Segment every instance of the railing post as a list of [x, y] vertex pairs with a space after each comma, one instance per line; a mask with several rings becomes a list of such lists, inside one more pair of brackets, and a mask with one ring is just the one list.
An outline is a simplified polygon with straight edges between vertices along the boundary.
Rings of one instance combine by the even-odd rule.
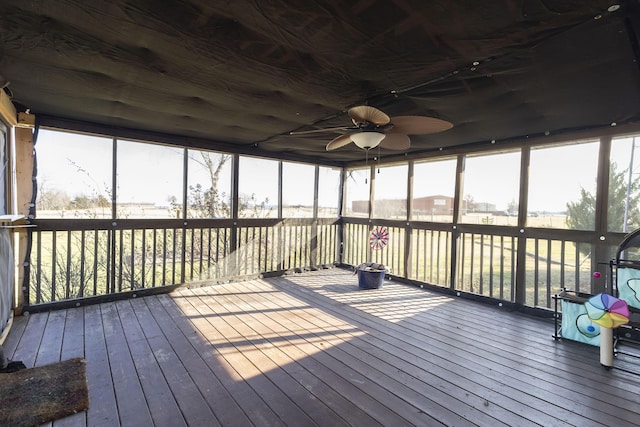
[[118, 140], [114, 137], [112, 140], [112, 160], [111, 207], [111, 213], [112, 227], [108, 230], [107, 243], [107, 283], [106, 285], [107, 293], [115, 293], [116, 273], [116, 243], [117, 193], [117, 160]]
[[334, 256], [338, 264], [341, 265], [344, 263], [345, 223], [344, 216], [346, 212], [344, 200], [346, 192], [346, 169], [342, 168], [340, 175], [340, 186], [338, 198], [338, 210], [339, 220], [337, 224], [337, 230], [335, 242], [336, 242], [335, 252]]
[[314, 191], [312, 212], [313, 221], [311, 225], [311, 235], [309, 252], [310, 260], [309, 258], [310, 268], [313, 270], [317, 269], [318, 261], [318, 230], [319, 228], [318, 223], [319, 201], [318, 202], [319, 194], [319, 190], [320, 170], [319, 165], [315, 165], [314, 170]]
[[186, 275], [186, 253], [187, 255], [186, 246], [187, 222], [184, 218], [182, 221], [182, 227], [180, 228], [181, 232], [180, 255], [180, 278], [179, 283], [185, 283]]
[[[608, 249], [612, 243], [607, 241], [608, 233], [608, 213], [610, 169], [611, 160], [610, 157], [612, 138], [610, 135], [601, 137], [599, 155], [596, 196], [595, 219], [595, 231], [592, 242], [592, 252], [591, 272], [592, 274], [596, 271], [598, 264], [610, 261], [613, 256]], [[612, 289], [607, 289], [607, 281], [592, 280], [590, 292], [594, 294], [600, 292], [612, 292]]]
[[409, 161], [408, 165], [407, 188], [406, 213], [405, 220], [406, 218], [404, 254], [405, 252], [404, 261], [404, 277], [409, 278], [413, 277], [412, 249], [413, 249], [412, 240], [413, 228], [411, 224], [411, 217], [413, 210], [413, 199], [414, 194], [413, 190], [414, 168], [414, 161]]
[[231, 272], [235, 272], [235, 265], [236, 267], [235, 257], [237, 256], [238, 244], [237, 240], [238, 236], [239, 200], [239, 172], [240, 158], [239, 154], [234, 154], [232, 160], [232, 184], [231, 186], [232, 196], [231, 200], [233, 201], [231, 212], [231, 217], [233, 220], [232, 226], [230, 227], [229, 242], [229, 252], [226, 256], [225, 269], [225, 276], [229, 276]]
[[[188, 222], [187, 218], [189, 217], [188, 212], [188, 196], [187, 192], [188, 172], [188, 149], [184, 147], [183, 152], [183, 192], [182, 209], [181, 246], [180, 279], [180, 283], [186, 283], [186, 259], [187, 253], [186, 242], [187, 228]], [[193, 239], [191, 243], [193, 246]]]
[[107, 254], [107, 269], [108, 273], [106, 279], [106, 293], [115, 293], [116, 271], [115, 263], [116, 257], [116, 248], [115, 241], [116, 231], [115, 227], [117, 223], [115, 221], [112, 223], [113, 227], [107, 231], [107, 244], [106, 248]]
[[345, 229], [344, 218], [341, 217], [337, 225], [337, 230], [335, 242], [336, 242], [335, 253], [335, 258], [338, 264], [344, 264], [344, 251], [345, 233]]
[[403, 262], [404, 262], [404, 277], [409, 278], [413, 277], [413, 264], [411, 260], [413, 259], [412, 254], [412, 240], [413, 228], [408, 221], [404, 229], [405, 231], [404, 252], [405, 254]]
[[309, 250], [309, 255], [310, 259], [309, 260], [310, 268], [313, 270], [317, 269], [318, 241], [318, 221], [316, 217], [312, 223], [310, 228], [311, 230], [311, 234], [309, 244], [310, 245]]
[[517, 238], [517, 252], [515, 282], [515, 291], [513, 296], [515, 303], [524, 305], [526, 301], [526, 281], [527, 241], [527, 237], [525, 233], [525, 228], [528, 216], [528, 198], [530, 161], [531, 151], [529, 147], [523, 147], [521, 153], [519, 199], [518, 226], [519, 235]]
[[524, 229], [522, 227], [520, 235], [517, 239], [517, 252], [516, 267], [515, 288], [514, 303], [524, 305], [526, 302], [526, 272], [527, 246], [527, 238], [524, 233]]
[[454, 194], [455, 194], [453, 206], [453, 221], [451, 235], [451, 253], [450, 276], [450, 289], [455, 289], [456, 278], [457, 274], [457, 261], [459, 234], [460, 236], [457, 225], [460, 217], [461, 203], [464, 187], [464, 175], [466, 163], [466, 158], [464, 154], [460, 154], [457, 158], [456, 169], [456, 177]]
[[457, 276], [457, 263], [458, 245], [460, 233], [459, 232], [456, 225], [454, 225], [451, 234], [451, 251], [450, 274], [450, 282], [449, 286], [451, 290], [455, 289], [455, 285]]

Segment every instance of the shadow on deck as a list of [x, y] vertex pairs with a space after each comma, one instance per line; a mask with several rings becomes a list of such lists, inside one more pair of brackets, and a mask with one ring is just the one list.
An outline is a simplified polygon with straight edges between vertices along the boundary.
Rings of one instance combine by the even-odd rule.
[[87, 412], [54, 422], [53, 426], [154, 425], [160, 426], [265, 425], [422, 425], [490, 426], [563, 425], [639, 425], [640, 376], [600, 368], [598, 348], [572, 342], [552, 340], [553, 322], [388, 281], [380, 289], [360, 290], [351, 272], [333, 269], [289, 276], [181, 290], [168, 294], [18, 317], [4, 347], [10, 358], [23, 361], [29, 367], [80, 356], [86, 359], [91, 406]]

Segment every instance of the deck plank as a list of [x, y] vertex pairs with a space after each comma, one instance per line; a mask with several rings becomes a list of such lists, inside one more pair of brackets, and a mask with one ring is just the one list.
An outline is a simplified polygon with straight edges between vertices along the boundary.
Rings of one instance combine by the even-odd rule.
[[60, 311], [55, 311], [50, 313], [43, 333], [43, 337], [40, 344], [36, 358], [35, 365], [40, 366], [46, 365], [60, 361], [63, 340], [62, 339], [65, 329], [66, 311], [62, 310]]
[[[84, 358], [84, 311], [81, 309], [73, 309], [71, 310], [64, 310], [65, 314], [65, 326], [62, 341], [60, 360], [62, 361], [78, 357]], [[52, 423], [53, 427], [81, 427], [86, 425], [87, 419], [87, 412], [83, 411], [67, 417], [57, 420]]]
[[[218, 378], [214, 370], [209, 365], [206, 358], [202, 356], [201, 352], [203, 341], [199, 340], [198, 334], [191, 324], [182, 322], [185, 318], [177, 313], [170, 299], [165, 296], [144, 299], [159, 325], [168, 337], [179, 358], [190, 374], [207, 404], [215, 415], [218, 422], [222, 425], [228, 425], [234, 423], [241, 425], [251, 425], [249, 419], [240, 406]], [[199, 345], [195, 347], [188, 337], [195, 337]], [[167, 309], [166, 304], [172, 308]]]
[[[272, 343], [260, 333], [262, 329], [258, 323], [247, 323], [247, 316], [240, 317], [233, 314], [234, 309], [233, 302], [225, 300], [215, 303], [217, 295], [212, 298], [207, 292], [197, 292], [203, 302], [209, 306], [220, 320], [217, 324], [226, 323], [226, 327], [233, 328], [242, 338], [242, 344], [245, 348], [244, 352], [262, 373], [281, 389], [283, 393], [312, 419], [322, 419], [328, 424], [336, 426], [347, 424], [345, 420], [336, 412], [329, 407], [324, 399], [310, 392], [309, 388], [318, 381], [314, 378], [305, 383], [301, 382], [306, 373], [301, 369], [297, 369], [297, 363], [277, 348], [277, 343]], [[278, 336], [270, 335], [278, 341]]]
[[[286, 308], [275, 309], [268, 307], [272, 321], [276, 321], [287, 330], [299, 330], [302, 335], [307, 337], [306, 341], [312, 346], [311, 355], [318, 354], [325, 364], [325, 370], [329, 369], [343, 377], [354, 379], [362, 393], [368, 395], [375, 400], [375, 407], [386, 407], [396, 414], [402, 414], [403, 420], [386, 420], [395, 423], [432, 424], [437, 422], [438, 416], [432, 416], [421, 408], [410, 404], [411, 398], [407, 396], [408, 392], [392, 378], [387, 375], [384, 379], [388, 381], [383, 388], [379, 386], [380, 378], [375, 378], [384, 374], [373, 369], [357, 357], [353, 356], [339, 347], [346, 336], [344, 331], [350, 329], [351, 325], [344, 324], [324, 333], [318, 326], [306, 321], [320, 314], [312, 307], [307, 307], [303, 310], [297, 309], [301, 313], [293, 318], [296, 309]], [[289, 300], [288, 306], [299, 306], [299, 300], [292, 300], [285, 295], [278, 295], [276, 300], [285, 303]], [[452, 419], [457, 417], [449, 412], [448, 414]], [[458, 418], [457, 423], [463, 423]], [[245, 307], [240, 307], [240, 312]], [[384, 390], [390, 390], [390, 394]]]
[[123, 324], [116, 307], [116, 302], [101, 305], [101, 310], [107, 354], [119, 412], [121, 420], [126, 420], [133, 425], [148, 425], [153, 424], [148, 406], [130, 350], [124, 333]]
[[[200, 392], [193, 378], [171, 343], [170, 339], [156, 321], [148, 306], [142, 301], [135, 300], [136, 314], [149, 345], [180, 409], [187, 424], [195, 426], [201, 425], [214, 426], [219, 425], [215, 415]], [[169, 336], [171, 331], [166, 331]]]
[[134, 307], [130, 301], [121, 301], [116, 305], [123, 329], [135, 368], [154, 424], [179, 427], [187, 424], [174, 397], [170, 387], [167, 383], [151, 348], [148, 343], [136, 316]]
[[91, 426], [112, 426], [119, 425], [120, 420], [110, 367], [100, 305], [84, 307], [85, 320], [84, 324], [85, 348], [85, 355], [90, 406], [87, 412], [87, 424]]
[[65, 327], [62, 339], [61, 360], [65, 360], [77, 357], [84, 357], [85, 346], [84, 329], [84, 310], [80, 309], [73, 309], [69, 310], [65, 310]]
[[42, 313], [35, 316], [29, 315], [27, 319], [27, 325], [14, 352], [13, 359], [22, 361], [27, 367], [34, 367], [48, 318], [49, 313]]
[[[337, 328], [341, 331], [354, 330], [354, 323], [342, 323], [335, 316], [327, 315], [318, 309], [308, 313], [291, 311], [282, 297], [274, 301], [283, 310], [288, 310], [287, 317], [298, 316], [290, 320], [284, 319], [280, 321], [295, 325], [308, 324], [309, 331], [314, 329], [319, 332], [312, 334], [322, 340], [325, 346], [331, 346], [333, 356], [347, 366], [355, 367], [370, 380], [374, 380], [406, 401], [411, 403], [422, 413], [434, 417], [430, 421], [446, 419], [451, 423], [461, 425], [470, 421], [482, 424], [501, 425], [499, 420], [473, 409], [474, 403], [481, 408], [484, 404], [484, 399], [475, 399], [465, 391], [463, 398], [455, 407], [455, 413], [444, 405], [451, 405], [452, 397], [440, 390], [448, 388], [447, 384], [437, 383], [435, 377], [427, 378], [421, 373], [425, 370], [405, 362], [388, 350], [397, 348], [384, 343], [381, 348], [370, 345], [371, 335], [362, 336], [361, 332], [336, 335], [332, 333]], [[393, 409], [406, 414], [398, 408]], [[519, 424], [524, 425], [521, 419]], [[264, 308], [275, 307], [271, 305]], [[424, 418], [420, 422], [425, 423]]]
[[10, 360], [15, 360], [15, 353], [23, 334], [24, 334], [28, 321], [28, 316], [18, 316], [14, 317], [12, 325], [10, 332], [6, 337], [4, 342], [2, 346], [6, 358]]
[[314, 425], [313, 421], [284, 393], [277, 386], [267, 372], [261, 370], [259, 364], [253, 361], [258, 355], [241, 334], [227, 323], [218, 321], [213, 324], [210, 319], [220, 319], [211, 309], [209, 305], [197, 298], [193, 298], [191, 302], [195, 301], [194, 307], [198, 310], [199, 315], [208, 320], [221, 338], [213, 343], [222, 357], [230, 364], [241, 378], [251, 386], [280, 418], [288, 421], [284, 423], [300, 426]]
[[[383, 292], [363, 292], [343, 287], [333, 288], [341, 297], [335, 298], [342, 303], [338, 307], [330, 300], [319, 300], [314, 297], [314, 303], [323, 306], [327, 312], [339, 312], [367, 331], [380, 331], [386, 333], [389, 338], [398, 337], [394, 345], [406, 352], [416, 352], [422, 357], [434, 354], [423, 361], [433, 367], [451, 365], [446, 378], [473, 379], [478, 386], [460, 385], [463, 390], [492, 390], [505, 396], [507, 401], [512, 400], [519, 410], [513, 412], [528, 417], [544, 425], [552, 425], [558, 420], [562, 423], [571, 423], [574, 418], [582, 419], [579, 425], [602, 425], [604, 421], [628, 422], [634, 425], [638, 420], [637, 410], [626, 411], [626, 404], [634, 393], [626, 393], [619, 408], [605, 401], [609, 414], [602, 414], [587, 403], [599, 403], [593, 396], [602, 395], [596, 383], [583, 406], [562, 394], [557, 394], [557, 384], [546, 385], [538, 379], [530, 380], [530, 376], [535, 374], [543, 366], [548, 369], [547, 379], [557, 378], [559, 366], [576, 373], [575, 360], [563, 357], [555, 364], [553, 355], [558, 353], [558, 347], [548, 338], [549, 322], [510, 313], [491, 311], [484, 305], [442, 296], [437, 296], [448, 304], [455, 302], [461, 307], [453, 310], [448, 306], [446, 312], [449, 317], [440, 323], [437, 328], [424, 328], [429, 325], [433, 308], [423, 312], [430, 317], [420, 320], [420, 334], [407, 328], [404, 318], [401, 329], [391, 328], [386, 324], [362, 315], [362, 307], [368, 312], [376, 309], [377, 301], [384, 299], [384, 292], [390, 293], [389, 301], [404, 305], [413, 298], [410, 294], [417, 294], [419, 298], [425, 298], [422, 291], [401, 285], [387, 285]], [[486, 332], [481, 330], [483, 325], [501, 324], [500, 319], [490, 318], [486, 313], [499, 316], [526, 318], [528, 323], [539, 324], [536, 332], [515, 336], [509, 331], [509, 337], [488, 335], [492, 338], [479, 342], [478, 337], [487, 336]], [[478, 310], [488, 317], [485, 321], [468, 323], [451, 322], [451, 313], [462, 313], [462, 311]], [[597, 348], [583, 348], [584, 352], [592, 357], [590, 363], [585, 362], [582, 368], [601, 379], [603, 373], [597, 362]], [[271, 283], [282, 283], [302, 298], [307, 296], [306, 288], [290, 287], [289, 279], [276, 279]], [[531, 354], [540, 347], [547, 348], [545, 358], [531, 358]], [[452, 364], [444, 355], [455, 355], [455, 360]], [[476, 319], [472, 314], [464, 313], [464, 318]], [[521, 370], [528, 363], [532, 364], [529, 370]], [[469, 341], [464, 341], [464, 333], [469, 336]], [[582, 392], [573, 385], [573, 392]], [[321, 284], [321, 292], [327, 289]], [[562, 400], [562, 407], [556, 404]], [[414, 312], [410, 319], [416, 318]], [[443, 334], [444, 327], [449, 329]], [[494, 403], [490, 398], [486, 401]], [[493, 346], [492, 350], [484, 351]], [[434, 307], [445, 305], [441, 303]], [[379, 310], [376, 315], [381, 316]]]
[[283, 425], [282, 421], [253, 388], [237, 373], [232, 365], [221, 355], [213, 344], [218, 339], [219, 334], [211, 325], [196, 309], [192, 302], [193, 298], [183, 294], [168, 297], [159, 297], [160, 301], [169, 314], [177, 321], [177, 326], [186, 336], [194, 349], [198, 351], [215, 377], [211, 379], [211, 390], [216, 393], [220, 393], [218, 404], [225, 405], [221, 408], [213, 406], [219, 418], [225, 425], [234, 425], [236, 419], [239, 425], [245, 425], [242, 421], [247, 421], [247, 425], [268, 425], [272, 426]]
[[[516, 351], [508, 345], [500, 344], [514, 340], [511, 333], [504, 334], [505, 330], [496, 332], [496, 337], [475, 352], [480, 359], [480, 363], [491, 369], [497, 374], [513, 382], [513, 373], [518, 371], [518, 382], [527, 387], [529, 394], [545, 394], [550, 404], [566, 398], [567, 393], [571, 393], [572, 397], [571, 401], [564, 405], [567, 410], [601, 423], [610, 422], [614, 416], [630, 422], [636, 422], [636, 414], [613, 408], [606, 400], [594, 399], [592, 395], [575, 391], [576, 373], [575, 365], [583, 364], [581, 371], [585, 373], [580, 379], [583, 386], [602, 391], [608, 385], [602, 382], [601, 368], [592, 364], [598, 353], [594, 347], [582, 348], [578, 358], [574, 351], [570, 360], [563, 358], [568, 364], [569, 370], [564, 367], [567, 363], [559, 363], [547, 367], [547, 363], [559, 355], [558, 348], [551, 344], [547, 335], [541, 340], [539, 334], [533, 335], [531, 330], [526, 333], [532, 338], [526, 350], [528, 356], [523, 358], [522, 351]], [[615, 395], [621, 405], [633, 404], [629, 388], [625, 391], [609, 387], [608, 400]], [[456, 344], [463, 344], [467, 349], [477, 338], [467, 332], [458, 330]], [[423, 316], [415, 316], [407, 322], [407, 329], [416, 332], [422, 330]], [[540, 326], [548, 331], [546, 322]], [[584, 359], [587, 354], [591, 359]], [[572, 343], [568, 343], [570, 348]], [[575, 364], [572, 368], [571, 363]]]
[[[272, 315], [274, 310], [256, 305], [254, 301], [243, 298], [242, 303], [251, 305], [239, 307], [236, 299], [227, 297], [222, 302], [221, 306], [228, 311], [232, 309], [238, 313], [247, 314], [258, 321], [259, 338], [253, 338], [254, 344], [266, 355], [285, 370], [319, 400], [325, 403], [350, 424], [360, 423], [372, 426], [377, 425], [378, 421], [354, 404], [353, 399], [347, 397], [333, 389], [334, 381], [330, 383], [325, 382], [326, 370], [318, 361], [308, 354], [300, 350], [299, 346], [303, 342], [306, 332], [295, 329], [283, 328]], [[262, 295], [261, 291], [254, 289], [250, 295]], [[220, 295], [216, 293], [212, 298], [216, 298]], [[241, 295], [240, 290], [236, 294]], [[257, 300], [263, 300], [258, 296]]]
[[640, 426], [640, 363], [636, 363], [638, 375], [600, 368], [597, 347], [552, 339], [553, 325], [550, 321], [510, 312], [505, 309], [391, 282], [376, 290], [359, 290], [356, 277], [346, 270], [332, 269], [267, 279], [183, 289], [167, 294], [18, 317], [3, 347], [9, 356], [32, 366], [80, 356], [86, 358], [90, 400], [89, 411], [53, 422], [53, 427], [144, 425], [158, 426], [345, 425], [455, 425]]

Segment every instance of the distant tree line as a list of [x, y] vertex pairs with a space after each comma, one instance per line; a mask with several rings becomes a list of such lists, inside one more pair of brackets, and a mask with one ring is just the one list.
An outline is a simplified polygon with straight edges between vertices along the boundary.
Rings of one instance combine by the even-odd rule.
[[64, 191], [56, 189], [49, 190], [45, 188], [41, 188], [38, 193], [37, 202], [37, 206], [38, 210], [76, 210], [96, 208], [107, 208], [111, 206], [110, 200], [103, 195], [89, 196], [82, 194], [72, 198]]

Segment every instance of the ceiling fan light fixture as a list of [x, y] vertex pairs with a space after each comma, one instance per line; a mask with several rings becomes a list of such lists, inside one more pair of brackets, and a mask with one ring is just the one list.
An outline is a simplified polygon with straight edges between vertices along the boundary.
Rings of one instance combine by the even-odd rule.
[[367, 150], [374, 148], [379, 145], [386, 135], [380, 132], [370, 131], [356, 133], [351, 135], [351, 139], [359, 148]]

